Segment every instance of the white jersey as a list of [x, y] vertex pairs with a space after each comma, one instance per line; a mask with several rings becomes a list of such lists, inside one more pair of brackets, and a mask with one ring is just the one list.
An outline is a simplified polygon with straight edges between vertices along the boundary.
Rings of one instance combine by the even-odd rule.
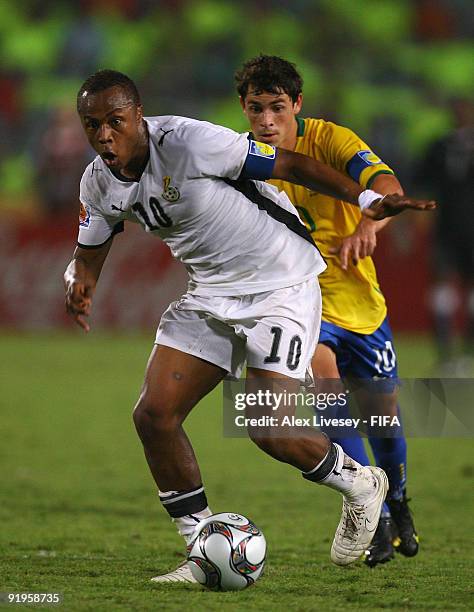
[[286, 195], [262, 181], [238, 180], [249, 153], [259, 155], [258, 144], [249, 140], [248, 136], [210, 123], [174, 116], [145, 118], [149, 133], [150, 158], [139, 181], [127, 181], [116, 178], [99, 156], [85, 169], [80, 188], [81, 212], [78, 242], [81, 247], [94, 247], [105, 243], [127, 221], [139, 222], [146, 231], [160, 236], [169, 247], [173, 255], [186, 266], [190, 277], [188, 292], [199, 295], [241, 295], [257, 293], [294, 285], [322, 272], [326, 266], [319, 252], [312, 243], [297, 233], [304, 226]]

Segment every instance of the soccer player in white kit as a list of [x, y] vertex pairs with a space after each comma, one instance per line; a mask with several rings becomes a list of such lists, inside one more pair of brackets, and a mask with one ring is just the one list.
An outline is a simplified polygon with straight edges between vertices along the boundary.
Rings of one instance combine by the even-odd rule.
[[[274, 384], [296, 391], [309, 365], [318, 338], [321, 304], [317, 275], [326, 267], [310, 236], [287, 197], [262, 181], [270, 177], [299, 183], [361, 206], [369, 216], [379, 219], [407, 208], [430, 209], [435, 204], [399, 196], [382, 196], [362, 189], [345, 176], [307, 157], [250, 140], [244, 135], [210, 123], [174, 116], [144, 118], [138, 92], [131, 79], [113, 70], [103, 70], [89, 77], [78, 92], [77, 107], [88, 140], [99, 156], [84, 171], [80, 191], [81, 206], [78, 245], [64, 276], [67, 310], [82, 328], [89, 330], [87, 321], [96, 284], [114, 237], [128, 220], [139, 223], [146, 231], [160, 236], [189, 271], [188, 292], [163, 313], [145, 375], [145, 381], [134, 411], [134, 422], [162, 503], [187, 543], [197, 522], [211, 514], [193, 449], [181, 425], [192, 408], [229, 373], [239, 376], [246, 360], [249, 389], [272, 389]], [[249, 435], [264, 452], [299, 469], [305, 478], [337, 490], [343, 494], [343, 512], [331, 550], [331, 560], [342, 566], [359, 559], [373, 538], [388, 482], [382, 469], [360, 466], [316, 430], [292, 428], [291, 434], [274, 436], [250, 429]], [[186, 562], [176, 570], [153, 579], [158, 582], [194, 581]], [[272, 414], [272, 406], [265, 406], [257, 414]]]

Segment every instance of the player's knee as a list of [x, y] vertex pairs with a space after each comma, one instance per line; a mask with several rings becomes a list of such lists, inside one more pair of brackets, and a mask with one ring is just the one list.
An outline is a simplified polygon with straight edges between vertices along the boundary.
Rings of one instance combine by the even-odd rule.
[[164, 398], [152, 399], [145, 394], [142, 394], [135, 407], [133, 413], [133, 418], [135, 426], [139, 435], [142, 440], [151, 437], [156, 438], [156, 436], [161, 434], [165, 435], [177, 429], [181, 424], [181, 420], [178, 416], [176, 411], [171, 403]]

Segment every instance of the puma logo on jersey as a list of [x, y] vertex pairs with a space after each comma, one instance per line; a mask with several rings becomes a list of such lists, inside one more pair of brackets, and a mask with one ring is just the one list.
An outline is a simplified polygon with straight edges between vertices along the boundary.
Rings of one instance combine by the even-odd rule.
[[96, 168], [95, 165], [95, 160], [92, 165], [91, 174], [92, 177], [94, 173], [95, 172], [99, 172], [103, 170], [100, 168]]
[[164, 142], [164, 140], [167, 134], [175, 130], [173, 129], [166, 131], [162, 128], [160, 128], [161, 132], [163, 132], [163, 133], [158, 142], [158, 146], [162, 147]]
[[176, 202], [180, 198], [180, 194], [179, 190], [175, 187], [171, 185], [171, 177], [166, 175], [163, 179], [163, 191], [161, 195], [164, 199], [170, 202]]

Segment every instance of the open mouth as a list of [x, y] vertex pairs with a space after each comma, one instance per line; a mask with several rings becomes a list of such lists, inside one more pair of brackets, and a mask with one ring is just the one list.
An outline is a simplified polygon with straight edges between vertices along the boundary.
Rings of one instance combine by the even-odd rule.
[[117, 155], [110, 151], [106, 151], [106, 152], [101, 153], [101, 157], [108, 166], [115, 165], [115, 164], [118, 160], [118, 159]]

